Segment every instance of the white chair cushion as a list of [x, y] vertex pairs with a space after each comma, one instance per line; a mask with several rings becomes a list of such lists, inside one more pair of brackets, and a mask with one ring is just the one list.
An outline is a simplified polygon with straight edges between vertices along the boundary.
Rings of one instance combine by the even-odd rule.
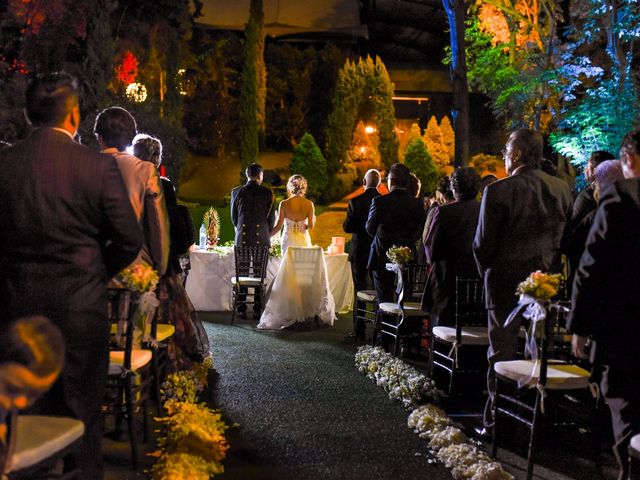
[[417, 303], [410, 303], [408, 302], [404, 304], [404, 309], [397, 304], [392, 302], [384, 302], [378, 305], [383, 312], [394, 315], [399, 315], [404, 312], [404, 316], [427, 316], [428, 314], [420, 310], [420, 304], [416, 302]]
[[377, 299], [376, 292], [373, 290], [359, 290], [356, 294], [357, 298], [360, 300], [368, 302], [375, 302]]
[[[576, 389], [587, 388], [589, 384], [590, 373], [574, 364], [554, 364], [548, 364], [546, 388], [562, 390], [565, 389]], [[524, 381], [527, 377], [532, 376], [527, 385], [530, 387], [535, 387], [539, 376], [540, 362], [536, 362], [534, 371], [534, 363], [530, 360], [516, 360], [510, 361], [497, 362], [494, 367], [496, 374], [506, 377], [514, 381]]]
[[85, 428], [82, 421], [65, 417], [56, 417], [33, 415], [18, 415], [16, 422], [16, 441], [15, 450], [10, 460], [9, 472], [14, 472], [28, 468], [54, 455], [69, 446], [83, 435]]
[[232, 284], [234, 284], [234, 286], [237, 282], [239, 285], [250, 286], [258, 286], [265, 283], [259, 278], [253, 277], [239, 277], [239, 284], [235, 276], [231, 278]]
[[640, 434], [637, 434], [632, 437], [630, 441], [630, 449], [634, 450], [636, 454], [636, 455], [640, 455]]
[[[463, 327], [461, 330], [461, 338], [462, 344], [471, 345], [489, 345], [488, 330], [486, 327]], [[433, 335], [439, 339], [452, 344], [456, 341], [456, 329], [452, 327], [440, 326], [433, 327]]]
[[[135, 371], [147, 365], [152, 360], [152, 352], [148, 350], [133, 349], [131, 357], [131, 370]], [[110, 351], [110, 361], [108, 375], [114, 375], [121, 374], [123, 370], [124, 356], [124, 351]]]

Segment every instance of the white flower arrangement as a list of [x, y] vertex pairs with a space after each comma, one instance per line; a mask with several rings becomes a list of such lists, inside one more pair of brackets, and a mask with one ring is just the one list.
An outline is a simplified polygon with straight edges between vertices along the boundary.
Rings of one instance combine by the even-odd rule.
[[445, 411], [432, 404], [418, 405], [428, 397], [439, 398], [439, 392], [432, 381], [410, 366], [378, 347], [363, 346], [359, 348], [355, 356], [355, 364], [358, 370], [387, 391], [390, 398], [401, 402], [405, 408], [415, 407], [408, 418], [408, 425], [422, 438], [428, 441], [431, 451], [439, 461], [452, 471], [453, 478], [457, 480], [513, 480], [513, 476], [504, 470], [500, 463], [493, 460], [469, 440], [447, 415]]
[[384, 389], [392, 400], [400, 402], [407, 409], [413, 408], [427, 397], [438, 398], [441, 393], [436, 390], [434, 382], [410, 366], [386, 352], [380, 347], [363, 346], [358, 349], [355, 358], [355, 364], [359, 371], [366, 374], [368, 378]]

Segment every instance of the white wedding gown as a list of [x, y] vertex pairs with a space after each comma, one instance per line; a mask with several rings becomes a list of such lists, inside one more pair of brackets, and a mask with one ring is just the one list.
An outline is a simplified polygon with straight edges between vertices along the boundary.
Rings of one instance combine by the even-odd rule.
[[288, 246], [303, 247], [311, 247], [311, 242], [307, 226], [306, 220], [300, 221], [295, 221], [285, 218], [283, 231], [281, 237], [281, 250], [284, 257]]
[[284, 229], [281, 237], [282, 261], [268, 293], [267, 301], [257, 328], [262, 329], [278, 330], [286, 328], [296, 323], [310, 323], [315, 322], [332, 325], [335, 318], [335, 304], [330, 289], [322, 247], [312, 247], [306, 222], [296, 222], [285, 218]]

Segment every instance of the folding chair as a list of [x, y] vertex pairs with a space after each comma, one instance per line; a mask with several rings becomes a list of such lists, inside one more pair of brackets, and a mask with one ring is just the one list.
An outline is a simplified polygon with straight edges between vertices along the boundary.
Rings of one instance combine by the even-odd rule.
[[489, 344], [487, 324], [487, 312], [485, 307], [482, 280], [477, 278], [464, 278], [456, 277], [455, 292], [455, 327], [437, 326], [431, 328], [431, 342], [429, 352], [429, 364], [430, 374], [433, 379], [439, 370], [448, 377], [447, 395], [451, 396], [454, 391], [455, 381], [459, 376], [475, 377], [482, 381], [486, 376], [487, 367], [486, 356], [486, 349]]
[[110, 414], [116, 417], [117, 428], [122, 418], [126, 418], [131, 449], [132, 467], [136, 471], [138, 464], [138, 444], [135, 426], [135, 413], [139, 408], [142, 414], [143, 434], [143, 441], [147, 442], [148, 430], [148, 397], [151, 372], [152, 351], [148, 349], [134, 349], [134, 326], [133, 317], [135, 310], [132, 300], [133, 293], [125, 289], [110, 289], [110, 318], [112, 322], [117, 324], [117, 331], [109, 353], [110, 360], [106, 386], [107, 390], [102, 412], [106, 415]]
[[397, 302], [383, 302], [378, 305], [374, 330], [374, 345], [382, 342], [384, 336], [392, 338], [394, 343], [391, 352], [396, 357], [400, 339], [418, 338], [422, 328], [422, 320], [428, 317], [428, 314], [420, 309], [420, 302], [413, 301], [405, 302], [405, 297], [412, 301], [416, 287], [410, 280], [421, 277], [414, 271], [428, 268], [424, 265], [412, 264], [403, 271], [397, 271], [397, 283], [399, 288], [397, 292]]
[[[526, 480], [532, 479], [537, 438], [542, 421], [552, 418], [550, 406], [559, 401], [570, 391], [575, 402], [578, 393], [582, 393], [591, 405], [589, 418], [592, 422], [592, 430], [596, 435], [599, 430], [597, 423], [598, 398], [593, 399], [590, 389], [590, 372], [574, 364], [563, 361], [558, 361], [548, 358], [552, 348], [553, 323], [557, 321], [566, 309], [562, 303], [553, 304], [546, 320], [540, 320], [543, 324], [536, 334], [539, 360], [518, 360], [498, 362], [494, 365], [496, 376], [496, 387], [494, 403], [494, 419], [492, 456], [496, 457], [504, 418], [508, 417], [526, 426], [529, 430], [528, 458]], [[568, 426], [567, 422], [561, 422], [561, 426]], [[599, 441], [595, 443], [599, 448]]]
[[[234, 247], [235, 261], [235, 274], [232, 278], [232, 313], [231, 324], [233, 324], [238, 306], [242, 304], [256, 305], [260, 305], [260, 311], [256, 313], [260, 316], [264, 307], [264, 294], [266, 286], [265, 279], [269, 254], [269, 248], [265, 246], [263, 247]], [[251, 288], [252, 293], [248, 292]]]

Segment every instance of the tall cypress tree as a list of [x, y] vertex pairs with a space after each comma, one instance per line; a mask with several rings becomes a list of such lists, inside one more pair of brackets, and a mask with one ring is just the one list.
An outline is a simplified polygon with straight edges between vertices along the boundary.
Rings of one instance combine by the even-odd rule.
[[241, 77], [241, 87], [239, 105], [241, 178], [244, 178], [243, 172], [248, 164], [257, 161], [259, 149], [259, 137], [264, 134], [264, 124], [266, 89], [266, 71], [264, 61], [264, 17], [262, 0], [251, 0], [249, 18], [245, 28], [245, 39], [243, 55], [244, 59], [244, 64]]

